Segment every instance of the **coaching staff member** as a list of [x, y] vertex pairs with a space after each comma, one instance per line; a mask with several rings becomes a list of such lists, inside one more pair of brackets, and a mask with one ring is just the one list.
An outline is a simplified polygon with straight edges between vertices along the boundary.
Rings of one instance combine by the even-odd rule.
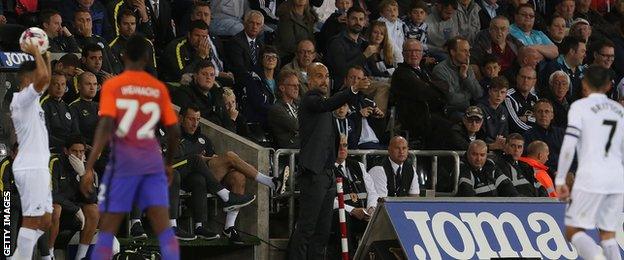
[[334, 164], [337, 158], [338, 136], [332, 115], [332, 111], [340, 107], [357, 96], [358, 91], [368, 88], [370, 84], [370, 80], [363, 80], [355, 86], [345, 88], [331, 97], [327, 98], [329, 91], [329, 73], [327, 67], [320, 63], [312, 63], [307, 70], [309, 91], [303, 97], [298, 114], [301, 140], [300, 163], [302, 174], [298, 179], [301, 190], [299, 215], [295, 230], [291, 238], [288, 251], [289, 259], [323, 259], [324, 248], [328, 240], [331, 226], [333, 203], [336, 193], [335, 187]]

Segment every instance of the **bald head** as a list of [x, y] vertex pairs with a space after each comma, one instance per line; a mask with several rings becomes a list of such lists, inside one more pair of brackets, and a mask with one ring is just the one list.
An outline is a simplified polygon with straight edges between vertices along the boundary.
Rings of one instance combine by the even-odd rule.
[[88, 71], [82, 73], [78, 76], [78, 80], [79, 92], [81, 98], [87, 100], [91, 100], [96, 96], [98, 84], [97, 80], [96, 75]]
[[329, 93], [329, 73], [327, 67], [321, 63], [315, 62], [309, 65], [307, 69], [308, 81], [308, 88], [311, 90], [318, 90], [325, 94]]
[[390, 141], [388, 148], [389, 157], [394, 163], [401, 164], [407, 160], [408, 154], [408, 145], [407, 141], [404, 137], [400, 136], [394, 136]]
[[537, 140], [538, 141], [534, 141], [528, 145], [527, 150], [527, 156], [541, 162], [541, 163], [545, 163], [548, 159], [549, 155], [549, 148], [547, 144], [545, 142]]
[[535, 67], [542, 59], [543, 57], [535, 48], [527, 47], [523, 47], [519, 50], [518, 55], [518, 61], [522, 64], [520, 64], [522, 67], [527, 66]]

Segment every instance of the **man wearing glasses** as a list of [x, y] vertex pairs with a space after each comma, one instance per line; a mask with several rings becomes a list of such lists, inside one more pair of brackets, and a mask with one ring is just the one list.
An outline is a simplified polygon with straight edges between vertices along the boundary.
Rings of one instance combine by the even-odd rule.
[[520, 69], [516, 77], [516, 84], [514, 88], [509, 89], [505, 102], [510, 119], [509, 121], [510, 133], [519, 133], [521, 134], [528, 130], [535, 121], [532, 109], [538, 98], [534, 90], [537, 80], [537, 75], [535, 69], [529, 66], [527, 66]]
[[547, 85], [549, 77], [554, 71], [563, 70], [570, 77], [571, 81], [570, 89], [567, 96], [569, 101], [572, 102], [582, 97], [581, 88], [581, 81], [583, 77], [583, 72], [584, 68], [583, 64], [586, 54], [587, 47], [585, 42], [581, 39], [571, 37], [567, 37], [563, 39], [562, 48], [562, 52], [558, 58], [547, 63], [545, 68], [540, 75], [542, 85]]
[[[467, 150], [470, 143], [471, 142], [478, 139], [483, 140], [486, 138], [484, 130], [482, 129], [483, 121], [483, 112], [480, 107], [474, 106], [469, 106], [466, 110], [461, 122], [455, 124], [452, 128], [452, 133], [450, 136], [450, 142], [448, 149], [453, 150]], [[497, 144], [490, 144], [492, 150], [492, 145], [495, 147], [497, 146], [502, 147], [502, 143]]]
[[557, 47], [553, 43], [542, 31], [534, 30], [535, 18], [535, 12], [533, 6], [529, 4], [523, 4], [517, 8], [514, 21], [516, 22], [510, 26], [510, 32], [512, 36], [516, 38], [525, 45], [533, 47], [543, 56], [548, 59], [553, 59], [557, 57], [558, 53]]

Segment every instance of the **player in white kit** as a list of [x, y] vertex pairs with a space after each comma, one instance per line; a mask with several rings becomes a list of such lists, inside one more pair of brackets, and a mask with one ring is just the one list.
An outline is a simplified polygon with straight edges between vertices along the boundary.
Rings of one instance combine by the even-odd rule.
[[[605, 94], [611, 87], [611, 78], [608, 70], [597, 66], [590, 66], [584, 73], [584, 77], [582, 82], [583, 90], [590, 95], [577, 101], [572, 104], [568, 113], [568, 125], [562, 146], [558, 166], [558, 171], [555, 182], [556, 188], [560, 198], [565, 200], [569, 199], [565, 217], [566, 233], [568, 239], [576, 248], [579, 255], [585, 259], [621, 259], [618, 245], [615, 239], [615, 232], [623, 227], [618, 225], [618, 217], [624, 210], [624, 108], [618, 103], [608, 98]], [[566, 184], [566, 176], [571, 165], [576, 149], [578, 162], [573, 188], [571, 194]], [[585, 230], [599, 228], [601, 246], [597, 245], [595, 241], [585, 233]]]
[[23, 219], [21, 227], [18, 232], [17, 247], [12, 259], [31, 259], [34, 246], [40, 236], [49, 228], [52, 210], [51, 179], [48, 167], [50, 156], [44, 113], [39, 103], [39, 99], [49, 84], [51, 71], [50, 73], [49, 54], [44, 58], [35, 44], [27, 43], [22, 48], [34, 57], [36, 62], [28, 61], [21, 65], [19, 74], [20, 86], [20, 91], [15, 93], [10, 104], [10, 111], [20, 149], [13, 164], [13, 170], [15, 181], [20, 197]]

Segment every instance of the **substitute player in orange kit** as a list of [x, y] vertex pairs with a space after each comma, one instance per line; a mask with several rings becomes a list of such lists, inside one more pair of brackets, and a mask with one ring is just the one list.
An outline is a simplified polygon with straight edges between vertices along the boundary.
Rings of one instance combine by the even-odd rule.
[[[102, 180], [98, 197], [99, 208], [102, 213], [99, 236], [95, 249], [90, 258], [95, 260], [111, 258], [113, 237], [126, 213], [131, 211], [133, 205], [137, 205], [142, 210], [147, 210], [147, 215], [159, 240], [162, 259], [179, 259], [179, 246], [169, 221], [167, 188], [172, 176], [172, 155], [176, 152], [179, 133], [176, 115], [172, 107], [169, 94], [164, 84], [143, 70], [149, 59], [149, 43], [141, 36], [131, 36], [128, 41], [123, 57], [125, 65], [125, 72], [105, 82], [102, 88], [100, 103], [100, 119], [95, 132], [93, 148], [87, 162], [85, 175], [81, 180], [81, 189], [84, 194], [90, 192], [94, 178], [93, 167], [96, 160], [105, 145], [110, 141], [111, 155]], [[168, 138], [168, 148], [164, 164], [160, 146], [155, 136], [154, 128], [159, 121], [167, 128]]]

